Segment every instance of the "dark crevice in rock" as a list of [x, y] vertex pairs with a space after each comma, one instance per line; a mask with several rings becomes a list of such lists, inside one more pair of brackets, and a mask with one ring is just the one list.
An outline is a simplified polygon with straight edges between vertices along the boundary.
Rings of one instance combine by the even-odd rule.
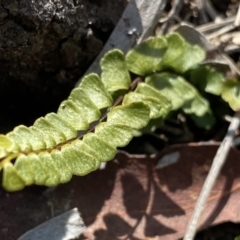
[[99, 53], [121, 15], [127, 3], [127, 0], [118, 0], [114, 1], [108, 0], [34, 0], [0, 0], [0, 107], [1, 111], [0, 118], [0, 133], [8, 131], [17, 124], [32, 124], [33, 119], [50, 111], [55, 111], [62, 100], [67, 97], [76, 82], [86, 70], [90, 64]]

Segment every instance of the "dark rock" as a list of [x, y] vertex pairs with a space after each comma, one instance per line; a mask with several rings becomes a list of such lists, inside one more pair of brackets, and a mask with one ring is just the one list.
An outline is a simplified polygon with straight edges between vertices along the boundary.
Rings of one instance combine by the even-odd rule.
[[67, 97], [74, 84], [81, 76], [100, 51], [121, 15], [127, 2], [126, 0], [117, 0], [113, 1], [109, 0], [0, 0], [0, 107], [1, 111], [0, 122], [0, 132], [9, 130], [16, 124], [22, 123], [27, 124], [32, 124], [33, 119], [50, 111], [56, 110], [61, 100]]

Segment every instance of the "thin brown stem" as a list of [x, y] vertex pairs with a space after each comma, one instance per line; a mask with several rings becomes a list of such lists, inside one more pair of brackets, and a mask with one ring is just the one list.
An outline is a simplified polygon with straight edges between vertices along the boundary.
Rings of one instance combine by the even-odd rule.
[[[95, 129], [97, 125], [101, 122], [102, 122], [106, 121], [107, 117], [108, 112], [109, 114], [110, 109], [107, 109], [103, 116], [98, 120], [100, 121], [98, 121], [88, 130], [80, 134], [78, 137], [80, 139], [88, 132], [94, 132]], [[142, 78], [140, 77], [136, 77], [138, 78], [135, 78], [132, 82], [128, 91], [128, 92], [135, 91], [133, 90], [137, 87], [138, 83], [142, 81]], [[117, 99], [111, 107], [111, 108], [117, 106], [121, 104], [123, 100], [126, 93], [123, 95], [122, 95], [119, 97]]]

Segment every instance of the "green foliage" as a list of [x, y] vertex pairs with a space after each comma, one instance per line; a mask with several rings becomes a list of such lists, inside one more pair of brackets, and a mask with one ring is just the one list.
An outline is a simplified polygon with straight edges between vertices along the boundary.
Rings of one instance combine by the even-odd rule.
[[100, 64], [102, 71], [101, 78], [104, 85], [107, 90], [111, 92], [113, 91], [122, 90], [128, 90], [131, 82], [131, 80], [129, 72], [127, 69], [125, 58], [124, 54], [120, 51], [116, 50], [115, 51], [111, 51], [104, 56], [105, 57], [101, 59]]
[[180, 35], [176, 33], [172, 33], [166, 37], [167, 43], [168, 41], [168, 46], [169, 46], [166, 53], [163, 57], [162, 61], [158, 70], [169, 69], [171, 69], [178, 73], [183, 73], [187, 71], [197, 65], [204, 60], [205, 56], [205, 53], [199, 46], [195, 45], [193, 46], [186, 42]]
[[152, 73], [153, 72], [158, 70], [161, 62], [162, 58], [167, 50], [168, 46], [168, 44], [165, 38], [163, 37], [152, 37], [137, 46], [133, 49], [128, 52], [126, 56], [127, 68], [128, 66], [129, 71], [141, 76], [145, 76]]
[[222, 74], [214, 69], [207, 66], [200, 66], [195, 69], [192, 70], [190, 74], [190, 82], [196, 86], [199, 90], [216, 95], [220, 95], [222, 91], [223, 85], [225, 80]]
[[215, 121], [210, 108], [208, 101], [202, 97], [195, 87], [188, 82], [182, 77], [178, 75], [172, 73], [166, 72], [154, 74], [146, 78], [146, 83], [153, 86], [157, 89], [167, 98], [172, 101], [173, 110], [182, 109], [184, 113], [191, 115], [192, 118], [199, 127], [202, 127], [207, 129], [211, 128]]
[[214, 69], [207, 66], [199, 66], [196, 68], [191, 70], [190, 73], [190, 82], [194, 84], [200, 91], [213, 94], [214, 95], [221, 95], [222, 99], [228, 103], [231, 108], [235, 111], [239, 110], [240, 108], [240, 82], [232, 79], [228, 79], [226, 80], [222, 74]]
[[[112, 50], [105, 54], [100, 63], [102, 71], [101, 76], [92, 73], [84, 77], [78, 87], [72, 90], [69, 97], [59, 105], [58, 113], [50, 113], [36, 120], [31, 128], [22, 125], [15, 128], [6, 135], [0, 135], [0, 167], [3, 171], [3, 187], [10, 191], [16, 191], [32, 184], [51, 186], [68, 182], [73, 175], [83, 176], [99, 168], [101, 162], [108, 161], [114, 158], [118, 147], [125, 147], [133, 137], [135, 132], [144, 129], [154, 129], [166, 119], [171, 111], [181, 111], [189, 115], [198, 126], [207, 129], [211, 128], [215, 121], [209, 102], [204, 96], [204, 92], [219, 95], [235, 110], [240, 108], [239, 83], [235, 81], [226, 81], [221, 74], [208, 67], [200, 67], [199, 65], [205, 56], [204, 51], [197, 46], [189, 45], [177, 32], [164, 37], [157, 37], [151, 38], [137, 46], [125, 55], [120, 50]], [[130, 72], [144, 77], [136, 85], [132, 84]]]
[[225, 82], [224, 81], [222, 93], [222, 98], [227, 102], [228, 102], [231, 108], [236, 111], [240, 109], [240, 83], [238, 81], [234, 80], [229, 80]]

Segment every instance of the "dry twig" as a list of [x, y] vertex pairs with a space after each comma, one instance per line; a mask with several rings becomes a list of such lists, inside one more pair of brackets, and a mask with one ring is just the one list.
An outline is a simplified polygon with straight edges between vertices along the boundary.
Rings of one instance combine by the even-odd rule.
[[233, 139], [235, 135], [235, 133], [239, 126], [240, 122], [240, 112], [237, 112], [233, 118], [226, 135], [221, 144], [214, 158], [212, 166], [203, 186], [199, 197], [195, 206], [195, 208], [191, 219], [188, 226], [184, 240], [193, 240], [196, 233], [198, 223], [201, 215], [203, 211], [207, 200], [209, 196], [215, 182], [219, 174], [222, 167], [225, 162], [230, 149], [233, 143]]
[[159, 20], [160, 23], [163, 23], [169, 21], [174, 18], [176, 18], [179, 13], [181, 10], [183, 6], [184, 1], [182, 0], [173, 0], [172, 7], [170, 11], [166, 17]]

